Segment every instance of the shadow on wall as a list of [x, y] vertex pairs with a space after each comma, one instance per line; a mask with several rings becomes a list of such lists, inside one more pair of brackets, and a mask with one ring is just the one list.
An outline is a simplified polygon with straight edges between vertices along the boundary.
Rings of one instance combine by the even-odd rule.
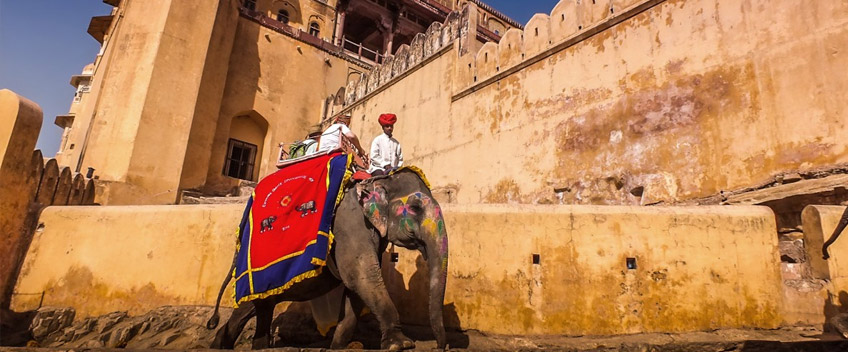
[[825, 301], [823, 311], [825, 315], [825, 321], [823, 329], [826, 332], [837, 332], [843, 334], [848, 334], [848, 292], [844, 291], [840, 291], [836, 296], [830, 292], [828, 292], [828, 296]]
[[[416, 258], [416, 271], [409, 279], [408, 290], [405, 286], [403, 274], [396, 270], [391, 260], [392, 253], [385, 252], [383, 258], [383, 276], [388, 290], [398, 310], [405, 335], [417, 341], [435, 341], [429, 322], [428, 300], [429, 296], [429, 270], [426, 262], [420, 254]], [[462, 331], [461, 323], [454, 303], [443, 305], [443, 317], [446, 330], [448, 343], [451, 348], [469, 348], [469, 336]]]
[[[200, 190], [203, 194], [219, 196], [238, 194], [239, 180], [238, 175], [244, 173], [245, 178], [253, 179], [256, 174], [261, 177], [262, 154], [268, 154], [268, 150], [266, 140], [272, 129], [265, 116], [256, 111], [257, 96], [267, 95], [262, 80], [268, 76], [268, 72], [263, 72], [263, 65], [260, 53], [260, 45], [269, 45], [275, 36], [263, 35], [262, 27], [240, 17], [237, 26], [237, 38], [245, 38], [245, 40], [236, 40], [233, 47], [221, 104], [210, 153], [206, 181]], [[231, 170], [228, 166], [228, 161], [251, 166], [251, 170], [242, 170], [238, 166]], [[235, 149], [231, 139], [235, 140], [239, 147]], [[254, 131], [238, 131], [240, 127]], [[284, 66], [278, 66], [277, 70], [285, 70]], [[240, 122], [239, 117], [248, 116]]]
[[36, 310], [18, 313], [4, 308], [0, 308], [0, 346], [21, 347], [34, 340], [33, 334], [29, 328], [37, 312]]

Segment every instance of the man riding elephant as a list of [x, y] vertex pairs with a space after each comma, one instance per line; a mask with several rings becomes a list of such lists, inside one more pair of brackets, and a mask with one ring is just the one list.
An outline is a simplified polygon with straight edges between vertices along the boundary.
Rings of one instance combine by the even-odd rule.
[[[367, 306], [381, 324], [381, 349], [398, 350], [414, 348], [414, 343], [401, 332], [399, 316], [383, 281], [379, 258], [389, 243], [406, 248], [419, 250], [428, 263], [429, 275], [429, 318], [438, 346], [443, 349], [447, 344], [443, 320], [443, 305], [447, 274], [448, 256], [448, 238], [440, 206], [432, 195], [425, 177], [416, 167], [405, 167], [387, 176], [376, 177], [356, 184], [346, 189], [333, 221], [334, 244], [325, 269], [317, 276], [305, 279], [282, 293], [255, 300], [236, 309], [228, 321], [217, 333], [212, 348], [232, 348], [243, 327], [252, 316], [257, 316], [257, 326], [253, 341], [253, 349], [269, 348], [271, 340], [271, 324], [275, 304], [284, 301], [306, 301], [325, 294], [340, 285], [345, 287], [345, 306], [343, 319], [337, 326], [331, 348], [345, 348], [352, 337], [358, 313]], [[207, 327], [214, 328], [217, 324], [217, 308]]]

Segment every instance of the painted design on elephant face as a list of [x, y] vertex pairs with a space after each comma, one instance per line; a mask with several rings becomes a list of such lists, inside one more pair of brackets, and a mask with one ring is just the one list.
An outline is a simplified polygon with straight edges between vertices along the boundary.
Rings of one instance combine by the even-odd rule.
[[378, 205], [384, 197], [383, 197], [381, 193], [375, 190], [368, 193], [368, 194], [363, 200], [363, 205], [366, 215], [374, 226], [377, 228], [380, 233], [384, 235], [387, 227], [385, 218], [381, 215], [380, 210]]
[[364, 198], [363, 203], [366, 213], [370, 218], [379, 217], [379, 212], [378, 203], [380, 199], [380, 195], [377, 191], [372, 191]]

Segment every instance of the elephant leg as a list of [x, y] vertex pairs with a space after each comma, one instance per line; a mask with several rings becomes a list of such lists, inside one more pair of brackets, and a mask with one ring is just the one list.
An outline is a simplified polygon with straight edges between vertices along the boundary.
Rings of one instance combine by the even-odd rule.
[[254, 301], [254, 304], [256, 308], [256, 331], [253, 340], [252, 349], [256, 350], [270, 348], [272, 340], [271, 324], [272, 324], [275, 302], [271, 299], [266, 298]]
[[232, 314], [224, 326], [219, 329], [210, 347], [214, 349], [233, 349], [237, 339], [247, 323], [255, 314], [255, 308], [253, 304], [247, 303], [234, 310]]
[[345, 291], [345, 304], [342, 318], [336, 328], [334, 336], [331, 345], [331, 349], [346, 349], [352, 338], [357, 322], [359, 313], [363, 310], [364, 304], [360, 298], [353, 292], [347, 289]]
[[341, 273], [345, 286], [351, 288], [373, 312], [380, 323], [381, 329], [381, 349], [388, 350], [398, 350], [411, 349], [415, 347], [414, 342], [403, 334], [400, 327], [399, 315], [389, 295], [382, 277], [382, 273], [375, 253], [372, 253], [373, 258], [362, 258], [358, 261], [349, 261], [355, 263], [352, 268]]

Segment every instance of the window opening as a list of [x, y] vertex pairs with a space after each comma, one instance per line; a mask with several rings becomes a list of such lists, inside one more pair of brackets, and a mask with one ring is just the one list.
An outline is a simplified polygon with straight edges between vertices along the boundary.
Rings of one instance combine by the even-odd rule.
[[230, 177], [246, 180], [252, 180], [257, 150], [257, 146], [249, 143], [234, 139], [229, 139], [227, 157], [224, 168], [223, 173]]
[[317, 37], [319, 36], [320, 32], [320, 28], [317, 22], [311, 22], [309, 28], [309, 34], [314, 36]]
[[289, 23], [289, 15], [288, 11], [282, 9], [277, 12], [277, 16], [276, 17], [277, 21], [287, 24]]

